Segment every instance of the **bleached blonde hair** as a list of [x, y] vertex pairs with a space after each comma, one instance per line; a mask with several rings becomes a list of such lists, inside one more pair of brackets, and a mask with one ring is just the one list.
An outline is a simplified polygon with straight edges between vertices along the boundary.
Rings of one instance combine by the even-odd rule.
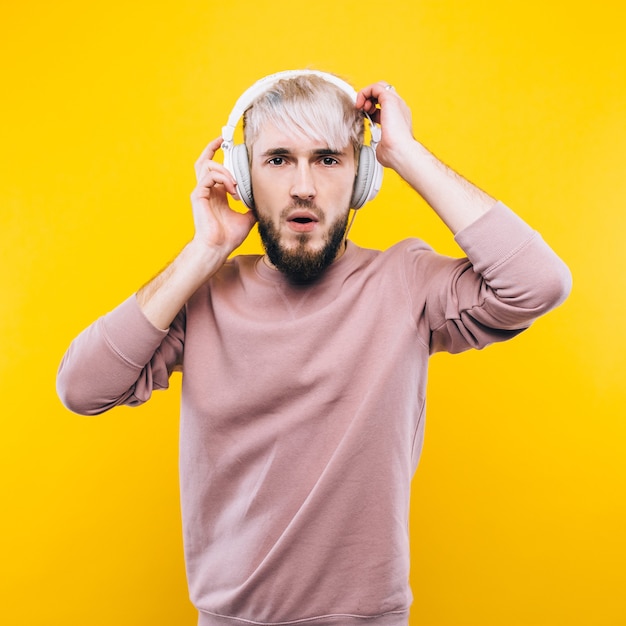
[[257, 98], [245, 112], [243, 117], [244, 139], [250, 159], [252, 156], [253, 146], [262, 128], [269, 123], [282, 132], [301, 135], [311, 140], [327, 142], [329, 149], [340, 150], [351, 144], [357, 157], [364, 142], [364, 127], [363, 114], [356, 109], [349, 95], [332, 83], [315, 74], [306, 74], [279, 80]]

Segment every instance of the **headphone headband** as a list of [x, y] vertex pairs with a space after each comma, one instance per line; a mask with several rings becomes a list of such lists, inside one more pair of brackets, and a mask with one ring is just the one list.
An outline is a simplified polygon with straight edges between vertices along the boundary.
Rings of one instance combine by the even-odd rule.
[[[315, 70], [303, 69], [305, 70], [288, 70], [275, 73], [260, 79], [245, 91], [237, 100], [229, 116], [227, 123], [222, 129], [222, 137], [225, 143], [230, 144], [233, 140], [236, 127], [239, 121], [251, 104], [261, 95], [279, 81], [301, 76], [313, 75], [322, 78], [339, 88], [355, 103], [357, 92], [349, 83], [332, 74]], [[364, 111], [365, 116], [370, 123], [371, 144], [374, 149], [380, 140], [380, 130]]]
[[[237, 183], [240, 199], [251, 210], [254, 206], [251, 179], [246, 144], [234, 145], [233, 140], [236, 127], [240, 119], [257, 98], [279, 81], [300, 76], [315, 75], [336, 86], [348, 96], [352, 102], [356, 102], [357, 93], [350, 84], [331, 74], [314, 70], [289, 70], [269, 75], [257, 81], [238, 98], [226, 124], [222, 129], [222, 149], [224, 153], [224, 165], [233, 175]], [[363, 115], [368, 119], [370, 132], [370, 145], [363, 145], [360, 152], [352, 197], [350, 203], [351, 208], [358, 209], [375, 197], [382, 183], [383, 169], [376, 157], [376, 147], [381, 138], [381, 129], [373, 123], [369, 115], [363, 110]]]

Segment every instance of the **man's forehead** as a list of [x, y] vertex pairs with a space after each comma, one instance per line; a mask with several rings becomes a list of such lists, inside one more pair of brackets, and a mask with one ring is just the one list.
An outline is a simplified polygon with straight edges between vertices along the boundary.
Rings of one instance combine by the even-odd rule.
[[350, 144], [343, 146], [338, 146], [328, 139], [320, 137], [311, 137], [302, 132], [297, 129], [289, 130], [276, 128], [274, 125], [268, 124], [261, 129], [253, 145], [253, 149], [255, 153], [271, 154], [304, 153], [310, 154], [331, 153], [341, 154], [350, 150]]

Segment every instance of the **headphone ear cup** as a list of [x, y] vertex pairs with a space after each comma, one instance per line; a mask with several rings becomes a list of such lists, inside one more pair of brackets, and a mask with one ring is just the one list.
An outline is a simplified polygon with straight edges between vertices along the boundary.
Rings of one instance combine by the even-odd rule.
[[359, 209], [376, 195], [378, 189], [374, 189], [378, 175], [378, 170], [382, 168], [377, 162], [374, 149], [371, 146], [363, 145], [360, 151], [357, 174], [355, 180], [351, 202], [351, 208], [355, 209]]
[[254, 205], [247, 149], [244, 143], [233, 146], [231, 150], [231, 159], [230, 163], [233, 175], [237, 183], [237, 190], [242, 201], [249, 209], [253, 209]]

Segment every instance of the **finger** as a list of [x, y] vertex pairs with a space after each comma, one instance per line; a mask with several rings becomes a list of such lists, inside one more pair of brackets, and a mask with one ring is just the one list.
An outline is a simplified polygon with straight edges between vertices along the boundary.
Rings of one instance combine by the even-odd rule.
[[369, 113], [375, 109], [377, 104], [382, 104], [386, 98], [390, 97], [390, 94], [395, 91], [392, 85], [385, 81], [379, 81], [362, 88], [357, 94], [356, 103], [356, 107], [364, 110]]
[[237, 189], [237, 185], [231, 173], [220, 164], [214, 162], [210, 162], [210, 166], [205, 169], [199, 178], [195, 193], [200, 196], [209, 197], [213, 189], [220, 186], [234, 198], [238, 201], [240, 198]]
[[216, 169], [210, 169], [206, 168], [201, 174], [199, 178], [197, 187], [202, 188], [211, 189], [217, 185], [221, 185], [225, 187], [230, 187], [231, 189], [235, 186], [231, 176]]
[[231, 188], [236, 192], [236, 188], [237, 182], [232, 174], [223, 164], [210, 160], [206, 165], [205, 169], [204, 169], [201, 174], [203, 178], [208, 172], [215, 177], [219, 175], [219, 182], [227, 181], [231, 183], [231, 185], [227, 185], [229, 193], [231, 193]]
[[199, 170], [205, 167], [208, 162], [212, 160], [215, 154], [220, 147], [222, 143], [222, 138], [218, 137], [210, 142], [204, 149], [196, 161], [195, 166], [196, 174], [199, 175]]
[[217, 137], [209, 142], [207, 146], [205, 147], [198, 160], [207, 159], [212, 159], [214, 155], [220, 147], [223, 141], [221, 137]]

